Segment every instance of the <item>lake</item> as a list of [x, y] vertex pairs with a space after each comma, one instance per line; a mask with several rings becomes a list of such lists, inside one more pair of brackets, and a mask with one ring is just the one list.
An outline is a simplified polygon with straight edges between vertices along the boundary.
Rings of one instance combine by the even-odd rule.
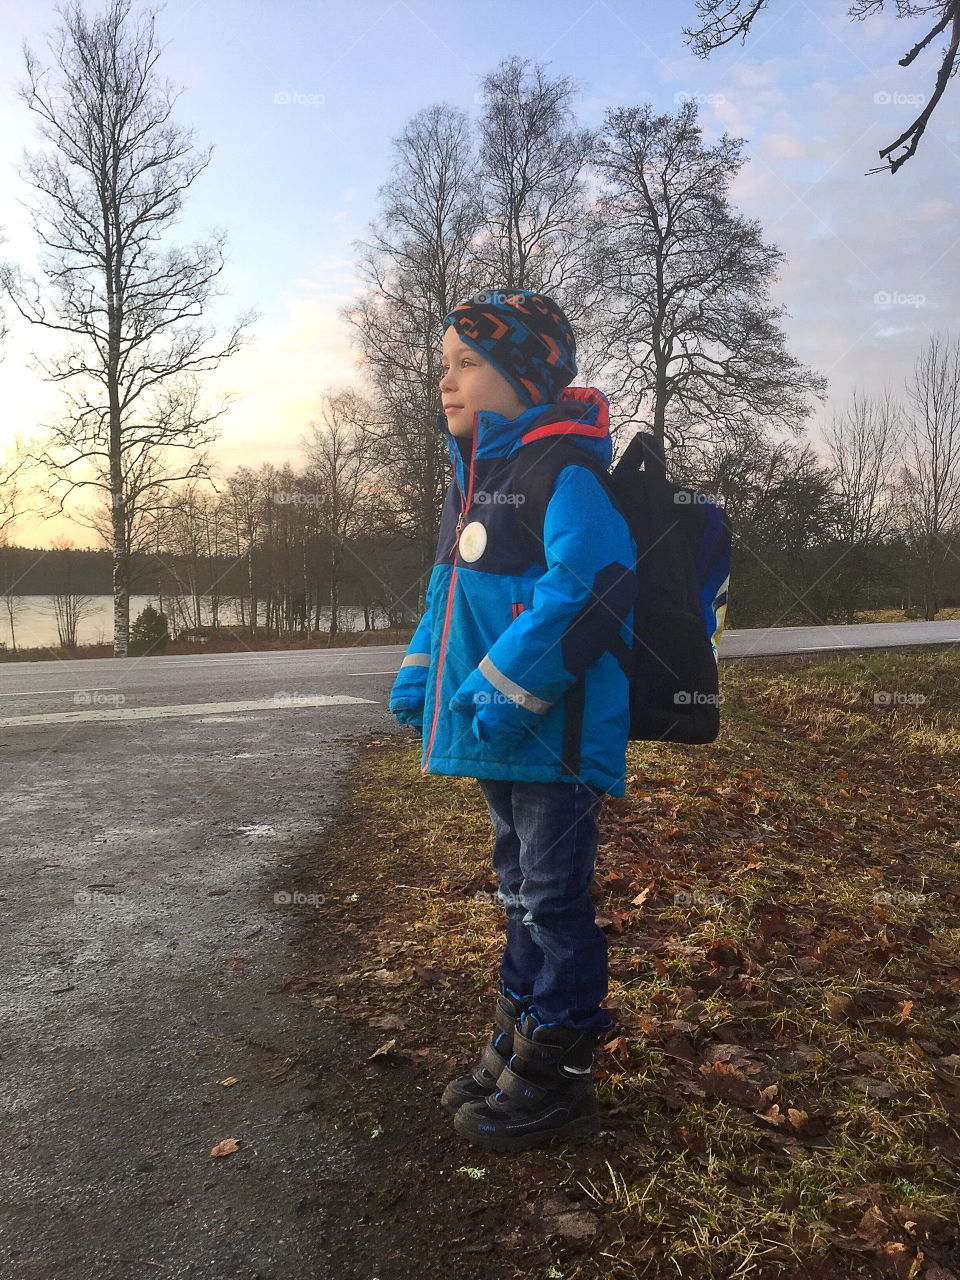
[[[14, 621], [17, 647], [21, 648], [54, 647], [59, 643], [53, 601], [47, 596], [18, 596]], [[85, 597], [90, 603], [83, 610], [78, 627], [79, 644], [111, 644], [113, 635], [113, 601], [111, 595]], [[341, 630], [361, 630], [364, 618], [362, 607], [345, 605], [338, 610]], [[130, 624], [148, 603], [158, 607], [156, 596], [137, 595], [130, 598]], [[0, 641], [12, 648], [9, 618], [5, 607], [0, 602]], [[220, 609], [220, 622], [228, 624], [240, 621], [231, 603], [223, 602]], [[321, 610], [321, 623], [329, 622], [329, 610]], [[173, 631], [175, 625], [168, 615], [168, 624]], [[209, 626], [210, 618], [205, 615], [204, 624]], [[376, 619], [380, 625], [385, 625], [385, 619]]]

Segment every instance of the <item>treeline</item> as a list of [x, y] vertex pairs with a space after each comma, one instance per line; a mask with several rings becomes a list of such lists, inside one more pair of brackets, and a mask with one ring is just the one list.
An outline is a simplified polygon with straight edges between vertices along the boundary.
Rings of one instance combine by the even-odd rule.
[[[421, 571], [415, 544], [396, 528], [396, 499], [378, 467], [376, 438], [358, 430], [346, 430], [336, 417], [314, 427], [309, 447], [311, 466], [236, 468], [218, 491], [198, 482], [187, 486], [143, 527], [133, 564], [133, 593], [158, 596], [172, 632], [237, 623], [254, 635], [275, 636], [341, 631], [344, 606], [362, 609], [365, 627], [413, 625], [422, 609], [427, 572]], [[728, 626], [742, 627], [850, 622], [863, 610], [898, 609], [907, 617], [929, 617], [941, 607], [960, 607], [960, 536], [935, 536], [917, 523], [904, 468], [896, 405], [860, 397], [853, 412], [835, 421], [830, 434], [830, 463], [821, 461], [809, 444], [754, 445], [739, 452], [710, 450], [689, 459], [690, 470], [677, 478], [714, 496], [730, 514], [735, 534]], [[11, 606], [13, 597], [34, 594], [106, 594], [110, 588], [110, 553], [60, 548], [48, 551], [0, 546], [0, 596]]]
[[[131, 560], [131, 594], [157, 597], [172, 633], [237, 624], [252, 635], [275, 636], [323, 631], [334, 636], [343, 629], [344, 607], [362, 611], [364, 628], [413, 626], [422, 608], [424, 587], [417, 550], [407, 538], [372, 519], [371, 507], [385, 508], [367, 476], [360, 485], [359, 462], [366, 452], [361, 441], [338, 438], [335, 465], [323, 472], [321, 448], [318, 465], [298, 472], [289, 467], [237, 468], [220, 492], [198, 481], [185, 486], [138, 527], [137, 549]], [[58, 546], [51, 551], [0, 544], [0, 601], [12, 618], [25, 597], [39, 595], [76, 601], [82, 617], [86, 597], [111, 593], [111, 553]]]

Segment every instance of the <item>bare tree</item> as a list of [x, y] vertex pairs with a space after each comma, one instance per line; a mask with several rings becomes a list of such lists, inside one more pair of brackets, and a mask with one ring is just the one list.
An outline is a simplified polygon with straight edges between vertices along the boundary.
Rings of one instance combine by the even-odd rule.
[[[899, 137], [878, 152], [888, 163], [869, 170], [868, 174], [883, 172], [895, 173], [915, 152], [928, 123], [957, 67], [960, 48], [960, 0], [894, 0], [896, 15], [899, 19], [923, 17], [932, 13], [934, 22], [898, 63], [907, 68], [939, 36], [946, 32], [947, 38], [932, 93], [918, 116]], [[739, 37], [744, 41], [759, 13], [767, 7], [768, 0], [697, 0], [697, 10], [704, 23], [697, 29], [683, 28], [695, 55], [702, 58]], [[851, 18], [862, 19], [883, 12], [890, 0], [854, 0], [847, 12]], [[897, 148], [903, 148], [902, 155], [892, 156]]]
[[361, 532], [368, 531], [376, 525], [375, 479], [373, 472], [373, 441], [358, 426], [370, 413], [354, 392], [325, 396], [320, 421], [312, 421], [304, 446], [315, 488], [319, 495], [319, 524], [329, 548], [330, 619], [329, 634], [332, 642], [339, 630], [339, 603], [345, 562], [358, 556], [353, 544]]
[[0, 595], [10, 630], [12, 651], [16, 654], [17, 648], [15, 627], [16, 615], [22, 604], [23, 596], [17, 589], [21, 577], [16, 571], [11, 547], [7, 543], [14, 524], [27, 510], [23, 504], [23, 491], [20, 484], [27, 460], [23, 453], [18, 452], [16, 457], [4, 464], [0, 464]]
[[255, 570], [255, 555], [264, 521], [264, 496], [257, 473], [248, 467], [240, 466], [226, 480], [225, 500], [232, 541], [237, 560], [244, 561], [247, 608], [244, 612], [244, 596], [241, 592], [239, 603], [241, 624], [248, 626], [252, 638], [256, 637], [258, 624], [258, 581]]
[[6, 532], [24, 512], [22, 503], [23, 495], [20, 483], [26, 464], [26, 457], [21, 455], [5, 464], [0, 463], [0, 545], [4, 541]]
[[737, 436], [691, 452], [695, 462], [685, 479], [723, 504], [734, 532], [731, 599], [726, 624], [738, 626], [775, 626], [784, 622], [823, 624], [837, 611], [835, 573], [843, 552], [832, 535], [837, 500], [829, 469], [823, 466], [809, 442], [773, 441], [758, 424]]
[[52, 545], [50, 555], [53, 561], [54, 590], [50, 600], [53, 606], [60, 647], [71, 649], [77, 647], [79, 623], [88, 613], [93, 603], [92, 597], [78, 591], [75, 582], [76, 563], [68, 553], [74, 544], [60, 537]]
[[784, 253], [763, 241], [758, 221], [744, 218], [729, 205], [728, 186], [744, 162], [741, 140], [724, 135], [714, 147], [704, 146], [695, 103], [685, 102], [676, 114], [655, 115], [649, 105], [608, 111], [596, 164], [608, 181], [599, 199], [612, 274], [608, 281], [611, 317], [605, 335], [612, 366], [610, 398], [623, 403], [622, 414], [681, 450], [696, 440], [736, 437], [758, 422], [796, 432], [810, 411], [807, 394], [824, 395], [826, 381], [789, 354], [780, 321], [785, 308], [772, 306], [767, 296]]
[[833, 528], [839, 552], [833, 579], [835, 592], [846, 608], [845, 621], [854, 622], [858, 608], [874, 587], [891, 579], [888, 541], [895, 530], [895, 473], [902, 441], [902, 409], [887, 389], [877, 397], [854, 390], [848, 407], [834, 416], [824, 432], [833, 484], [838, 500], [833, 510]]
[[511, 55], [484, 78], [481, 100], [485, 107], [479, 125], [479, 162], [483, 191], [483, 234], [474, 247], [475, 260], [489, 286], [539, 290], [555, 297], [576, 329], [581, 381], [596, 361], [595, 318], [604, 294], [594, 262], [596, 212], [588, 188], [589, 163], [597, 141], [596, 132], [578, 125], [572, 110], [576, 83], [568, 76], [549, 77], [542, 63]]
[[71, 335], [77, 341], [64, 355], [40, 365], [46, 378], [64, 385], [67, 408], [40, 457], [61, 484], [60, 508], [77, 487], [92, 485], [105, 494], [110, 505], [114, 604], [114, 653], [123, 657], [128, 652], [130, 537], [137, 519], [172, 482], [205, 475], [205, 461], [193, 453], [216, 436], [212, 425], [232, 399], [209, 411], [201, 407], [197, 377], [237, 350], [254, 315], [241, 316], [224, 342], [200, 322], [223, 264], [224, 233], [218, 231], [210, 242], [162, 248], [159, 242], [181, 208], [184, 194], [209, 162], [211, 152], [195, 153], [191, 134], [170, 120], [176, 98], [169, 83], [157, 78], [158, 48], [152, 9], [131, 18], [131, 0], [109, 0], [102, 16], [91, 18], [72, 0], [50, 45], [57, 78], [25, 47], [27, 82], [19, 90], [50, 147], [27, 157], [23, 176], [41, 195], [32, 211], [48, 292], [8, 267], [2, 281], [19, 312], [32, 323]]
[[844, 412], [834, 415], [824, 434], [835, 479], [835, 485], [842, 500], [838, 533], [842, 542], [853, 546], [874, 544], [892, 532], [893, 510], [891, 498], [895, 470], [902, 445], [903, 421], [902, 408], [888, 388], [880, 395], [874, 396], [854, 390], [850, 403]]
[[17, 653], [16, 629], [15, 631], [16, 617], [22, 605], [24, 597], [17, 589], [21, 576], [17, 571], [12, 548], [6, 543], [2, 534], [0, 534], [0, 596], [10, 632], [12, 653]]
[[377, 439], [376, 460], [388, 481], [381, 513], [389, 528], [417, 543], [421, 568], [419, 607], [433, 560], [443, 496], [449, 480], [449, 459], [435, 419], [441, 407], [439, 394], [441, 322], [452, 306], [488, 282], [471, 270], [471, 245], [483, 226], [477, 165], [468, 116], [452, 107], [436, 105], [415, 114], [395, 140], [391, 178], [381, 187], [382, 214], [371, 226], [371, 242], [354, 242], [362, 251], [358, 266], [368, 291], [340, 313], [355, 329], [362, 363], [371, 379], [376, 418], [363, 426]]
[[[0, 343], [7, 337], [8, 329], [4, 313], [0, 310]], [[0, 231], [0, 244], [6, 243], [6, 238]], [[0, 358], [2, 358], [2, 352], [0, 352]]]
[[924, 618], [934, 620], [939, 607], [940, 578], [948, 557], [955, 553], [951, 544], [960, 532], [960, 343], [934, 333], [915, 363], [913, 378], [906, 383], [910, 406], [900, 474], [899, 512], [904, 533], [919, 563]]
[[183, 628], [198, 629], [204, 625], [203, 601], [207, 593], [207, 579], [210, 569], [207, 527], [217, 499], [200, 481], [192, 481], [181, 486], [170, 502], [164, 521], [164, 565], [177, 583], [174, 605], [178, 610]]

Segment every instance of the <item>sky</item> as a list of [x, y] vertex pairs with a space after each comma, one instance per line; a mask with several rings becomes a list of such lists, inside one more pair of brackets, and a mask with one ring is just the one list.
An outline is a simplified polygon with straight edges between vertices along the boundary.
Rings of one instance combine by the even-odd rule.
[[[786, 255], [771, 299], [784, 307], [789, 350], [829, 380], [827, 405], [815, 404], [809, 435], [819, 445], [821, 428], [858, 390], [899, 394], [930, 334], [959, 336], [960, 262], [960, 87], [951, 83], [914, 157], [896, 173], [865, 174], [880, 163], [878, 152], [912, 121], [933, 83], [942, 43], [937, 42], [908, 69], [896, 64], [927, 28], [886, 13], [861, 21], [848, 18], [844, 0], [771, 0], [749, 36], [701, 60], [690, 54], [682, 29], [698, 25], [694, 0], [489, 0], [468, 7], [435, 0], [352, 0], [351, 4], [297, 0], [167, 0], [158, 13], [162, 74], [183, 89], [174, 114], [214, 156], [190, 190], [172, 238], [187, 243], [222, 227], [228, 238], [222, 297], [209, 315], [223, 328], [244, 309], [260, 313], [247, 346], [207, 379], [211, 394], [234, 393], [211, 456], [221, 473], [239, 465], [302, 463], [302, 439], [326, 394], [363, 382], [350, 330], [337, 314], [361, 289], [356, 247], [379, 212], [378, 187], [389, 177], [392, 143], [407, 119], [426, 106], [445, 101], [478, 117], [481, 78], [511, 54], [532, 58], [577, 81], [576, 115], [584, 125], [599, 126], [607, 109], [650, 102], [657, 111], [675, 111], [685, 96], [695, 95], [707, 144], [726, 133], [743, 139], [746, 162], [731, 187], [731, 200]], [[48, 62], [47, 38], [58, 24], [57, 5], [37, 0], [29, 6], [0, 1], [0, 233], [0, 256], [31, 270], [36, 248], [23, 203], [31, 193], [17, 172], [24, 150], [37, 146], [36, 119], [15, 92], [24, 75], [23, 43]], [[58, 349], [58, 338], [16, 317], [7, 301], [8, 336], [0, 353], [0, 461], [18, 440], [36, 438], [57, 414], [61, 392], [41, 378], [33, 356]], [[98, 546], [97, 537], [75, 522], [24, 517], [10, 540], [41, 547], [62, 535], [78, 546]]]

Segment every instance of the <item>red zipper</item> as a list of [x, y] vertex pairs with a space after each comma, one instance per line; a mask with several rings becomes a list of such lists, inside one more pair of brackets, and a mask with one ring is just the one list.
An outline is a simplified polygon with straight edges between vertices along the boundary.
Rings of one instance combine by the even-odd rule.
[[459, 536], [464, 525], [465, 515], [471, 504], [474, 480], [474, 466], [477, 443], [477, 419], [479, 411], [475, 411], [473, 419], [473, 435], [466, 497], [458, 481], [462, 502], [462, 508], [457, 521], [454, 538], [452, 569], [445, 605], [445, 614], [440, 643], [434, 695], [434, 705], [430, 733], [420, 772], [425, 775], [435, 735], [439, 709], [439, 694], [442, 670], [452, 610], [453, 590], [456, 581], [458, 546]]

